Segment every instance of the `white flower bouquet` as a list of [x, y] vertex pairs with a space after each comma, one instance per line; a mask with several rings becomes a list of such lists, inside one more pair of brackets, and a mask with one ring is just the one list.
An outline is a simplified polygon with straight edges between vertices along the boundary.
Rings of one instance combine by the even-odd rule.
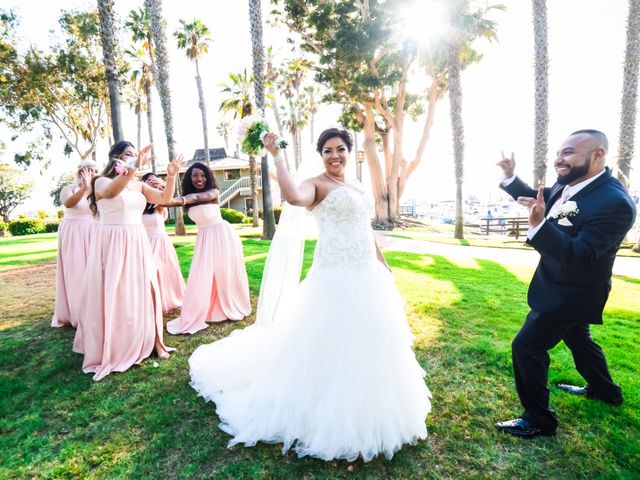
[[[264, 148], [263, 139], [266, 134], [270, 132], [267, 122], [261, 117], [253, 115], [242, 118], [239, 130], [239, 134], [242, 151], [249, 155], [256, 156], [260, 156]], [[282, 149], [287, 147], [288, 143], [280, 137], [276, 141], [276, 146]]]

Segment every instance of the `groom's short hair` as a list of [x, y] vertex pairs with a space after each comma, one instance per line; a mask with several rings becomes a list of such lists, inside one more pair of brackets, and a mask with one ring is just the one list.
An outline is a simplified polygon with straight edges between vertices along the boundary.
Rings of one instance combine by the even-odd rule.
[[600, 147], [604, 149], [606, 154], [608, 151], [608, 140], [606, 136], [603, 132], [593, 129], [585, 129], [581, 130], [575, 131], [569, 136], [584, 134], [588, 135], [595, 139]]

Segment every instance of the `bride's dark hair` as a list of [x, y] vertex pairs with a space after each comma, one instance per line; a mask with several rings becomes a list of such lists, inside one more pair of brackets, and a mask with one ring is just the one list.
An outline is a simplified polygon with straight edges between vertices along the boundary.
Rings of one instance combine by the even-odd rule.
[[95, 193], [95, 183], [98, 177], [115, 178], [117, 175], [115, 168], [117, 160], [119, 160], [126, 148], [130, 147], [135, 148], [131, 142], [125, 141], [124, 140], [118, 142], [111, 147], [108, 156], [108, 162], [105, 168], [100, 174], [93, 177], [91, 184], [91, 192], [87, 198], [89, 202], [90, 209], [94, 217], [98, 214]]
[[317, 152], [321, 154], [323, 148], [325, 144], [329, 139], [337, 137], [341, 138], [347, 147], [349, 152], [352, 152], [353, 140], [351, 134], [347, 130], [339, 128], [330, 128], [323, 131], [320, 135], [318, 139], [316, 148]]

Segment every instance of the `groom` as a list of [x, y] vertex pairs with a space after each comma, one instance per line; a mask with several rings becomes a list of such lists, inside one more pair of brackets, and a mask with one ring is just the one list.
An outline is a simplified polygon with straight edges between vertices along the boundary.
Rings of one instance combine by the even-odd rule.
[[572, 133], [562, 144], [554, 163], [558, 182], [550, 188], [532, 189], [514, 174], [514, 158], [503, 157], [498, 164], [505, 174], [501, 187], [521, 204], [529, 208], [529, 229], [526, 241], [540, 253], [540, 260], [529, 287], [528, 302], [531, 309], [522, 327], [512, 342], [512, 357], [516, 387], [524, 412], [519, 418], [495, 424], [498, 430], [523, 438], [555, 434], [558, 423], [554, 411], [549, 408], [549, 393], [547, 382], [550, 350], [562, 340], [571, 351], [577, 370], [587, 382], [585, 388], [559, 384], [561, 389], [614, 405], [622, 405], [622, 390], [611, 378], [603, 351], [590, 335], [590, 324], [601, 324], [603, 310], [610, 290], [612, 270], [617, 250], [634, 221], [636, 212], [635, 205], [623, 185], [611, 175], [611, 169], [604, 167], [608, 144], [606, 136], [597, 130], [582, 130]]

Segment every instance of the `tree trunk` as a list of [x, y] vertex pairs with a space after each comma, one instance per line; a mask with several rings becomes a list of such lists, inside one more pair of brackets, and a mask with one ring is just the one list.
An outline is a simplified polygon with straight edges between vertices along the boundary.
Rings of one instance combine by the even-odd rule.
[[[168, 157], [169, 161], [175, 157], [175, 143], [173, 131], [171, 104], [171, 92], [169, 86], [169, 58], [166, 46], [166, 36], [164, 28], [164, 20], [162, 16], [161, 0], [144, 0], [144, 6], [150, 16], [153, 34], [153, 39], [155, 46], [155, 61], [156, 67], [153, 73], [160, 97], [163, 113], [165, 132], [168, 150]], [[175, 227], [177, 235], [185, 235], [186, 231], [181, 207], [176, 207], [176, 222]], [[176, 182], [176, 193], [180, 194], [180, 182]]]
[[619, 152], [617, 164], [618, 172], [618, 179], [628, 188], [630, 181], [631, 161], [634, 155], [637, 99], [638, 95], [638, 79], [640, 60], [640, 0], [629, 0], [629, 10], [627, 24], [626, 46], [623, 79], [623, 85], [619, 140]]
[[210, 156], [208, 138], [208, 131], [206, 109], [204, 95], [202, 87], [202, 83], [201, 78], [199, 71], [199, 66], [198, 61], [199, 60], [195, 59], [196, 73], [196, 82], [198, 91], [199, 99], [199, 107], [201, 111], [204, 144], [205, 160], [208, 167], [210, 163]]
[[249, 156], [250, 172], [250, 185], [252, 205], [252, 226], [255, 227], [259, 226], [259, 209], [257, 191], [257, 166], [255, 157], [252, 155]]
[[[249, 0], [249, 10], [252, 47], [254, 82], [256, 106], [262, 116], [264, 114], [264, 50], [262, 36], [261, 4], [260, 0]], [[269, 169], [267, 157], [263, 156], [261, 160], [262, 187], [263, 209], [263, 239], [271, 240], [275, 233], [275, 220], [272, 203], [269, 173]]]
[[534, 135], [534, 168], [533, 177], [535, 186], [544, 185], [546, 177], [548, 148], [548, 56], [547, 15], [546, 0], [533, 0], [534, 45], [535, 51], [535, 112]]
[[[278, 108], [276, 97], [277, 97], [274, 85], [275, 81], [276, 80], [272, 79], [269, 90], [271, 101], [271, 107], [275, 118], [279, 136], [283, 137], [283, 129], [282, 120]], [[284, 156], [286, 165], [288, 170], [291, 171], [288, 155], [288, 149], [282, 149]]]
[[[150, 144], [154, 144], [153, 127], [152, 105], [152, 101], [151, 82], [145, 82], [144, 88], [146, 100], [147, 112], [147, 122], [149, 142]], [[151, 166], [153, 173], [156, 173], [156, 162], [153, 156]], [[141, 148], [141, 143], [139, 143], [137, 148]], [[152, 151], [152, 155], [154, 153], [155, 147]]]
[[141, 144], [142, 119], [141, 110], [141, 102], [140, 98], [138, 98], [136, 107], [135, 111], [137, 123], [137, 138], [136, 136], [137, 143], [137, 147], [139, 148]]
[[454, 237], [458, 239], [463, 239], [463, 226], [464, 222], [463, 207], [463, 196], [462, 189], [464, 169], [464, 132], [462, 118], [462, 95], [460, 79], [460, 46], [457, 42], [450, 46], [448, 55], [449, 85], [450, 112], [452, 128], [455, 171], [456, 193], [456, 213]]
[[111, 121], [114, 139], [114, 143], [118, 142], [124, 139], [121, 120], [120, 91], [120, 82], [117, 73], [117, 47], [118, 47], [114, 25], [113, 0], [98, 0], [98, 9], [100, 24], [100, 32], [103, 51], [103, 61], [105, 68], [109, 94]]
[[389, 201], [387, 187], [384, 181], [383, 174], [376, 151], [375, 136], [375, 126], [374, 109], [372, 103], [368, 103], [363, 107], [365, 108], [363, 125], [364, 139], [363, 145], [370, 175], [375, 202], [375, 213], [374, 224], [381, 227], [389, 227]]

